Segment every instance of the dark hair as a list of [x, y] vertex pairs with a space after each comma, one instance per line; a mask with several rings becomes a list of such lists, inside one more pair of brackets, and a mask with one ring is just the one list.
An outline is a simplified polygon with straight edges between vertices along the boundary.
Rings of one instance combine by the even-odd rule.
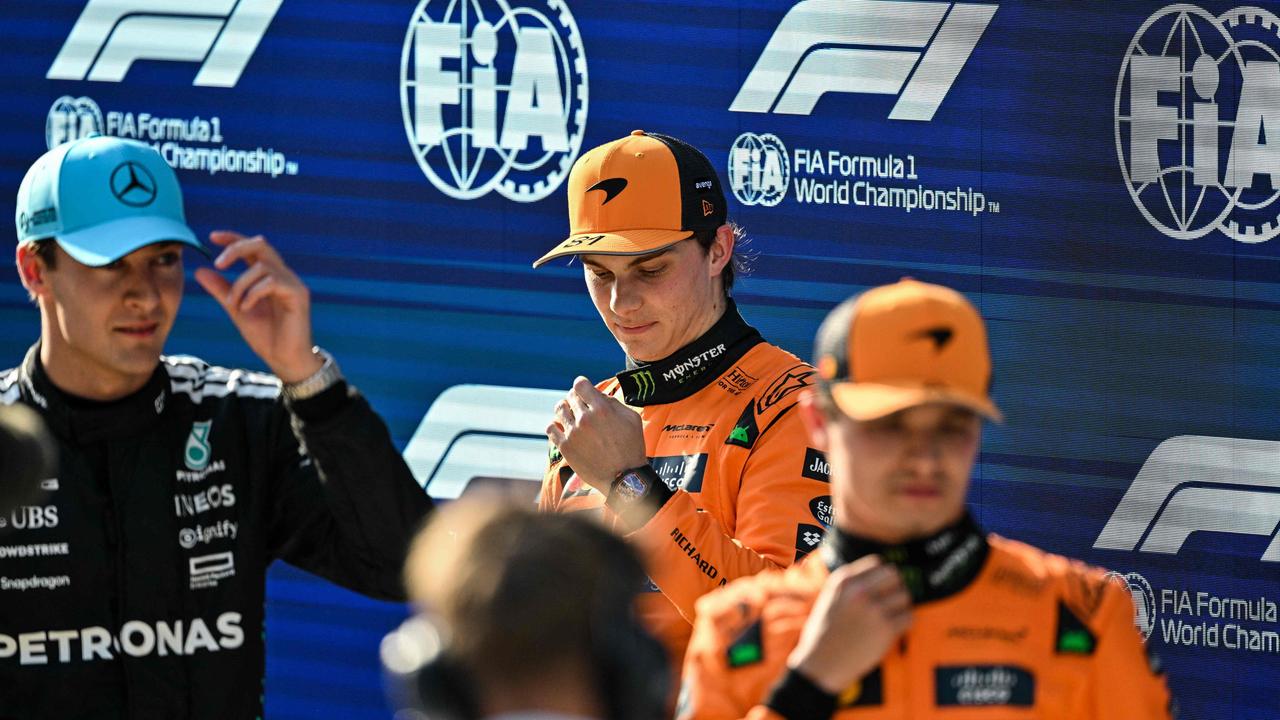
[[[751, 241], [746, 237], [744, 229], [735, 222], [727, 222], [734, 236], [734, 245], [730, 261], [724, 268], [721, 275], [725, 296], [730, 295], [737, 274], [749, 274], [754, 255], [744, 249]], [[695, 232], [693, 236], [706, 254], [715, 240], [718, 229]]]
[[601, 603], [614, 593], [629, 597], [640, 587], [644, 574], [630, 547], [599, 524], [571, 515], [548, 515], [501, 502], [494, 504], [473, 500], [453, 503], [437, 515], [415, 541], [405, 568], [411, 596], [437, 614], [451, 631], [450, 652], [472, 673], [491, 678], [527, 678], [540, 672], [527, 664], [530, 658], [540, 658], [542, 671], [556, 672], [562, 664], [591, 662]]
[[40, 238], [42, 239], [31, 240], [25, 243], [37, 257], [41, 259], [47, 268], [52, 269], [56, 268], [56, 242], [51, 238]]

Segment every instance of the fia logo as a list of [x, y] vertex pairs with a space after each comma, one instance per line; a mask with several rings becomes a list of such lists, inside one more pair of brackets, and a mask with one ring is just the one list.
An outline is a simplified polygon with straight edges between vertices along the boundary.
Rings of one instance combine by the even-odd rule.
[[790, 180], [790, 163], [786, 147], [778, 137], [770, 133], [760, 134], [745, 132], [738, 137], [730, 149], [728, 171], [731, 188], [736, 198], [745, 205], [777, 206], [785, 196]]
[[1273, 137], [1280, 125], [1280, 18], [1258, 7], [1240, 7], [1217, 16], [1193, 5], [1181, 4], [1163, 8], [1144, 21], [1131, 42], [1119, 72], [1114, 106], [1116, 151], [1127, 189], [1142, 215], [1159, 231], [1178, 240], [1196, 239], [1217, 231], [1239, 242], [1259, 243], [1280, 235], [1280, 142]]
[[1124, 574], [1114, 571], [1106, 573], [1105, 581], [1115, 583], [1125, 588], [1129, 594], [1134, 606], [1134, 624], [1145, 642], [1150, 637], [1156, 625], [1157, 615], [1157, 609], [1154, 592], [1151, 585], [1141, 574], [1134, 572]]
[[104, 134], [103, 114], [95, 101], [88, 97], [74, 97], [67, 95], [56, 99], [47, 114], [46, 123], [46, 145], [50, 150], [63, 143], [81, 139], [94, 134]]
[[495, 191], [516, 202], [533, 202], [549, 196], [565, 179], [580, 150], [587, 117], [588, 82], [586, 58], [577, 25], [564, 0], [420, 0], [406, 34], [401, 59], [401, 109], [406, 133], [420, 168], [438, 190], [458, 200], [471, 200]]
[[202, 63], [192, 84], [200, 86], [234, 87], [284, 0], [202, 0], [197, 3], [186, 0], [89, 0], [47, 73], [46, 79], [122, 82], [136, 60], [154, 60]]
[[184, 462], [190, 470], [197, 471], [205, 469], [209, 464], [211, 457], [211, 449], [208, 439], [212, 423], [211, 421], [194, 422], [184, 449]]

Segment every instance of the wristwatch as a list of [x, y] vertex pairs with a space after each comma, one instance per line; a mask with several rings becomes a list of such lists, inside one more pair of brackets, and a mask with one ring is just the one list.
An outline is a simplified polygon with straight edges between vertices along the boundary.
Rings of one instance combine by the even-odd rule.
[[284, 399], [293, 402], [304, 400], [315, 396], [328, 389], [343, 379], [342, 372], [331, 354], [316, 345], [311, 351], [323, 360], [322, 367], [310, 376], [296, 383], [286, 383], [282, 385], [282, 395]]
[[625, 532], [629, 532], [642, 526], [659, 511], [672, 496], [674, 492], [651, 465], [647, 464], [620, 472], [611, 485], [606, 501], [606, 507], [616, 513]]
[[642, 466], [624, 470], [617, 475], [611, 485], [608, 500], [617, 512], [625, 507], [633, 505], [648, 496], [656, 483], [661, 483], [661, 479], [653, 468], [647, 464]]

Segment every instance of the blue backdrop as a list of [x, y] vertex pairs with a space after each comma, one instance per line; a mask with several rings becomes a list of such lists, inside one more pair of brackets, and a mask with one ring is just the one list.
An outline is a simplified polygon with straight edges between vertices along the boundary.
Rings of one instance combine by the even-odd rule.
[[[1273, 237], [1280, 229], [1280, 10], [1213, 2], [966, 3], [853, 0], [576, 0], [368, 0], [364, 2], [8, 0], [0, 21], [0, 188], [0, 210], [8, 211], [25, 168], [50, 144], [93, 130], [153, 142], [179, 170], [192, 227], [266, 233], [315, 291], [315, 333], [382, 413], [403, 448], [440, 394], [458, 384], [561, 389], [580, 373], [597, 380], [619, 369], [622, 355], [593, 312], [576, 265], [531, 270], [530, 263], [567, 234], [563, 175], [579, 152], [640, 127], [676, 135], [704, 149], [733, 191], [730, 217], [747, 228], [754, 268], [735, 292], [744, 313], [770, 339], [807, 357], [816, 326], [829, 307], [864, 288], [908, 275], [962, 289], [989, 319], [998, 398], [1008, 424], [988, 430], [970, 501], [988, 529], [1114, 569], [1134, 592], [1137, 622], [1163, 657], [1186, 718], [1280, 717], [1280, 623], [1277, 619], [1280, 504], [1280, 383], [1272, 365], [1280, 346], [1280, 265]], [[402, 607], [365, 600], [280, 564], [269, 584], [267, 706], [272, 718], [386, 717], [376, 664], [376, 641], [404, 615]], [[225, 364], [261, 367], [215, 304], [192, 282], [169, 348]], [[37, 315], [13, 273], [0, 273], [0, 352], [14, 364], [38, 333]]]

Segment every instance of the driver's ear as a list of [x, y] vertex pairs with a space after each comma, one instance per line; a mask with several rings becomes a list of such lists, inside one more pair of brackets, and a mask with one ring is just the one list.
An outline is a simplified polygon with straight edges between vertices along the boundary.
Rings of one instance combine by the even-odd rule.
[[[52, 263], [47, 262], [45, 255], [36, 243], [28, 242], [17, 246], [15, 253], [15, 262], [22, 285], [28, 292], [30, 298], [34, 300], [41, 297], [46, 297], [50, 291], [47, 274], [53, 269]], [[49, 240], [37, 242], [54, 242]], [[55, 253], [57, 248], [52, 248]]]

